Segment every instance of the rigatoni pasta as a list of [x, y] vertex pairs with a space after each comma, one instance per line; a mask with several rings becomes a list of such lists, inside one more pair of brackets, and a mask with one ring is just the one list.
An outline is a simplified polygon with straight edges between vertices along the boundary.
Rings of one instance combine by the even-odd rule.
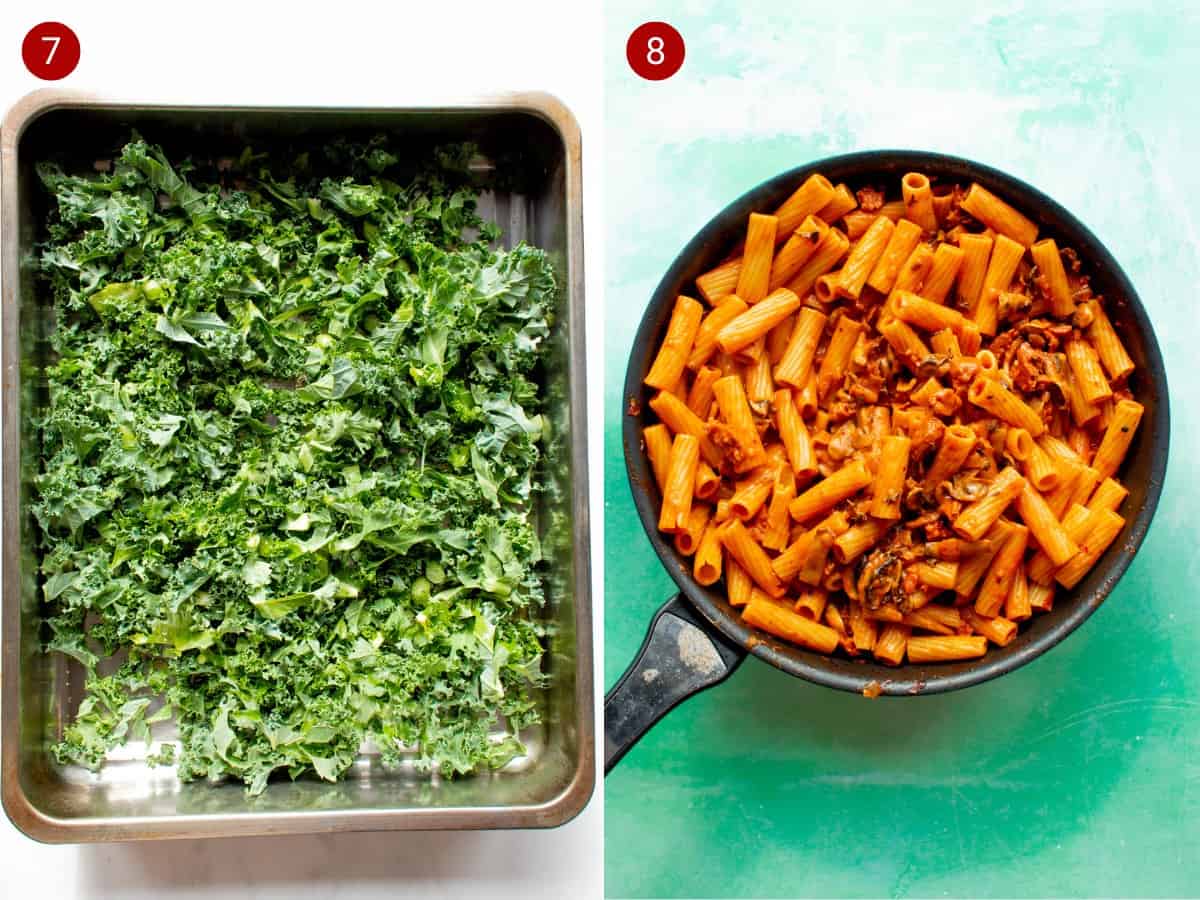
[[881, 216], [872, 225], [852, 249], [837, 279], [835, 287], [835, 296], [857, 300], [877, 262], [883, 254], [896, 227], [891, 220]]
[[1000, 307], [999, 297], [1001, 292], [1007, 289], [1013, 278], [1024, 254], [1024, 248], [1017, 242], [1008, 238], [1003, 234], [998, 234], [995, 239], [977, 302], [972, 312], [972, 317], [982, 334], [990, 336], [995, 335], [999, 319]]
[[699, 302], [681, 294], [677, 299], [669, 324], [666, 337], [660, 347], [654, 362], [644, 380], [648, 386], [663, 390], [669, 390], [677, 384], [684, 370], [703, 316], [703, 307]]
[[901, 189], [906, 210], [905, 219], [913, 222], [925, 232], [934, 232], [937, 228], [937, 220], [934, 212], [933, 197], [929, 178], [922, 173], [906, 173], [901, 180]]
[[775, 255], [771, 267], [768, 290], [773, 291], [788, 284], [813, 256], [828, 230], [828, 225], [820, 218], [809, 216], [792, 234]]
[[799, 312], [787, 345], [774, 373], [774, 377], [777, 382], [796, 388], [801, 388], [807, 381], [812, 371], [812, 366], [828, 317], [819, 310], [806, 307]]
[[680, 433], [675, 436], [670, 453], [658, 529], [668, 532], [678, 532], [687, 528], [695, 484], [695, 472], [699, 457], [699, 440], [692, 435]]
[[978, 184], [972, 184], [961, 202], [962, 209], [989, 228], [1027, 248], [1036, 240], [1038, 232], [1037, 225], [1006, 202]]
[[798, 309], [801, 304], [800, 298], [787, 288], [780, 288], [726, 324], [717, 335], [717, 344], [725, 353], [735, 353], [757, 340], [766, 336], [768, 332]]
[[930, 269], [920, 289], [921, 296], [932, 302], [940, 304], [944, 303], [959, 273], [965, 254], [961, 248], [943, 241], [934, 252]]
[[741, 266], [735, 292], [745, 303], [754, 304], [767, 295], [779, 221], [775, 216], [752, 213], [749, 218]]
[[724, 327], [747, 310], [749, 306], [738, 297], [731, 295], [724, 303], [704, 316], [696, 332], [687, 359], [687, 368], [697, 370], [709, 362], [718, 349], [718, 336]]
[[696, 290], [709, 306], [681, 295], [645, 383], [657, 389], [648, 404], [660, 421], [643, 429], [645, 448], [663, 499], [659, 521], [700, 584], [720, 588], [750, 626], [814, 651], [871, 656], [890, 665], [973, 659], [1014, 640], [1023, 623], [1053, 607], [1055, 588], [1070, 590], [1090, 571], [1125, 526], [1120, 510], [1129, 493], [1117, 476], [1145, 412], [1129, 387], [1136, 370], [1102, 297], [1095, 296], [1072, 250], [1039, 233], [1034, 221], [980, 185], [936, 186], [920, 172], [904, 175], [895, 200], [811, 176], [777, 210], [751, 214], [738, 255], [697, 277]]

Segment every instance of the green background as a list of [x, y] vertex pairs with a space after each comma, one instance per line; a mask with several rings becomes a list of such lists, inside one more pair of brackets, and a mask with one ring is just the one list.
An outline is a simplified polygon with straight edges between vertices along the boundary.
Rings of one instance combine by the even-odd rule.
[[[674, 593], [645, 537], [630, 498], [620, 444], [621, 386], [634, 330], [656, 282], [686, 241], [721, 207], [772, 174], [827, 154], [888, 146], [936, 149], [990, 163], [1044, 189], [1088, 224], [1121, 262], [1151, 314], [1167, 363], [1173, 396], [1172, 463], [1154, 527], [1118, 589], [1084, 627], [1053, 652], [1007, 677], [960, 693], [911, 701], [867, 700], [809, 685], [751, 658], [729, 681], [671, 712], [626, 758], [606, 781], [606, 891], [609, 896], [908, 896], [1187, 895], [1200, 893], [1200, 623], [1195, 523], [1200, 487], [1188, 462], [1200, 456], [1196, 407], [1200, 266], [1197, 261], [1200, 123], [1200, 18], [1182, 8], [1132, 3], [1055, 12], [1047, 2], [1009, 5], [942, 2], [905, 6], [834, 4], [609, 2], [606, 27], [605, 685], [611, 687], [637, 651], [653, 611]], [[654, 84], [635, 77], [624, 60], [627, 34], [648, 19], [670, 21], [687, 41], [687, 62], [674, 78]]]

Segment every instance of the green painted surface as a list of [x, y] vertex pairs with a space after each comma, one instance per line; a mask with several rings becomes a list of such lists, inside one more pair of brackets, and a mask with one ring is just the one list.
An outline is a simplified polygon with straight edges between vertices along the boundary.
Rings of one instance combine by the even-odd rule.
[[[639, 646], [651, 614], [673, 592], [635, 517], [620, 450], [621, 387], [633, 332], [652, 287], [686, 240], [729, 200], [776, 172], [829, 153], [888, 146], [936, 149], [991, 163], [1044, 189], [1090, 225], [1127, 270], [1151, 313], [1167, 360], [1173, 398], [1172, 465], [1155, 524], [1136, 561], [1104, 607], [1066, 643], [1017, 673], [965, 692], [913, 701], [867, 701], [794, 680], [752, 658], [730, 681], [672, 712], [619, 766], [606, 782], [606, 892], [611, 896], [931, 896], [1196, 895], [1200, 890], [1200, 622], [1196, 525], [1200, 485], [1187, 461], [1200, 455], [1200, 420], [1197, 416], [1198, 262], [1200, 16], [1183, 8], [1151, 17], [1136, 3], [1062, 15], [1034, 2], [988, 13], [983, 5], [941, 2], [885, 13], [885, 5], [609, 1], [606, 44], [606, 686], [612, 686]], [[672, 22], [687, 40], [688, 59], [678, 76], [657, 85], [634, 78], [624, 60], [624, 39], [637, 24], [654, 18]]]

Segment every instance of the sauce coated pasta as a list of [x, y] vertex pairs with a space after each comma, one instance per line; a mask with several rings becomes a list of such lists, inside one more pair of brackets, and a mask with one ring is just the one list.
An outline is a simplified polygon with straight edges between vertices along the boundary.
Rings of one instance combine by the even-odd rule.
[[1119, 510], [1128, 493], [1117, 476], [1144, 412], [1131, 391], [1134, 364], [1074, 252], [1041, 235], [1035, 222], [981, 185], [939, 184], [914, 171], [892, 184], [852, 191], [817, 174], [806, 179], [779, 209], [752, 212], [738, 252], [696, 280], [697, 297], [680, 296], [645, 383], [655, 391], [649, 404], [659, 421], [645, 429], [644, 444], [663, 498], [660, 522], [703, 585], [723, 584], [729, 601], [753, 627], [818, 652], [866, 655], [892, 665], [976, 658], [1015, 639], [1021, 623], [1053, 607], [1055, 588], [1072, 589], [1097, 562], [1125, 526]]

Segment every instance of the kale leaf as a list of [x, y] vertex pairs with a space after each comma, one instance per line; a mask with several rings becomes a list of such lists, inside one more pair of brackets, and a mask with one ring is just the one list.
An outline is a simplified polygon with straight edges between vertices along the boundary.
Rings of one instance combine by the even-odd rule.
[[187, 779], [234, 776], [259, 793], [274, 772], [337, 779], [370, 743], [388, 764], [407, 758], [448, 775], [503, 765], [522, 750], [518, 731], [537, 721], [544, 641], [542, 552], [533, 516], [548, 428], [537, 374], [552, 327], [557, 285], [546, 254], [526, 245], [496, 250], [497, 229], [476, 213], [477, 190], [466, 173], [469, 145], [438, 149], [423, 170], [402, 172], [388, 141], [342, 142], [280, 162], [248, 149], [236, 161], [176, 161], [135, 135], [106, 171], [74, 175], [49, 162], [37, 170], [53, 201], [38, 266], [55, 325], [45, 372], [50, 398], [36, 419], [42, 452], [34, 499], [49, 649], [75, 658], [87, 672], [86, 696], [56, 749], [58, 760], [98, 768], [115, 745], [148, 737], [153, 722], [173, 717], [180, 737], [159, 755]]

